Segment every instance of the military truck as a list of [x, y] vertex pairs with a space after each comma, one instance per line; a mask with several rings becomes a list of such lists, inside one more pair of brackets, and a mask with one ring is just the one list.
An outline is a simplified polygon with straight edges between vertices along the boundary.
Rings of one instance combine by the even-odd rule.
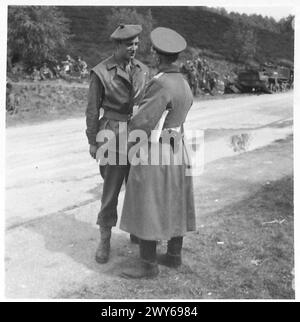
[[268, 76], [262, 71], [260, 71], [252, 69], [247, 69], [249, 70], [243, 70], [241, 71], [237, 74], [237, 78], [235, 86], [242, 92], [244, 93], [249, 92], [257, 92], [272, 93], [272, 92], [269, 88], [269, 76]]

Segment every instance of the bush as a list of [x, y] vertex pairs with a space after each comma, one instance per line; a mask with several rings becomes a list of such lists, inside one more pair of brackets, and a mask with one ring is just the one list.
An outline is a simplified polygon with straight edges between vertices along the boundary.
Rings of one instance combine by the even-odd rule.
[[8, 61], [15, 60], [22, 61], [29, 65], [39, 65], [44, 62], [54, 60], [58, 52], [64, 48], [67, 40], [70, 36], [68, 20], [65, 18], [60, 10], [53, 6], [9, 6], [8, 11]]

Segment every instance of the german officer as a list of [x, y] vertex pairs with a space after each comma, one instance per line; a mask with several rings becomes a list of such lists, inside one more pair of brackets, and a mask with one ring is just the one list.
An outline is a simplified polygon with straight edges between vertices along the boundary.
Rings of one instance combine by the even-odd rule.
[[[138, 36], [142, 30], [141, 25], [128, 25], [120, 24], [111, 36], [115, 43], [115, 50], [113, 55], [101, 62], [93, 68], [91, 72], [88, 99], [88, 103], [86, 111], [86, 132], [90, 148], [90, 155], [95, 159], [97, 150], [101, 144], [96, 142], [97, 133], [103, 129], [111, 130], [117, 135], [120, 122], [128, 122], [132, 114], [133, 106], [137, 104], [143, 92], [148, 75], [148, 68], [135, 58], [139, 42]], [[109, 258], [110, 248], [111, 228], [116, 225], [117, 219], [117, 209], [118, 197], [123, 181], [127, 179], [129, 169], [129, 165], [115, 165], [107, 164], [105, 165], [100, 165], [100, 173], [104, 180], [100, 211], [98, 215], [97, 223], [100, 227], [100, 242], [96, 252], [96, 261], [99, 263], [106, 263]], [[103, 109], [104, 114], [99, 121], [100, 109]]]
[[[179, 137], [177, 146], [169, 144], [166, 151], [173, 154], [174, 163], [169, 165], [149, 165], [145, 164], [131, 165], [127, 184], [123, 209], [120, 226], [121, 229], [137, 236], [140, 240], [139, 244], [141, 261], [133, 268], [124, 270], [122, 275], [131, 278], [155, 277], [159, 273], [158, 263], [171, 267], [178, 267], [181, 263], [181, 254], [183, 238], [187, 231], [195, 231], [195, 213], [192, 176], [186, 176], [186, 170], [190, 163], [183, 159], [181, 163], [174, 159], [181, 156], [175, 153], [175, 148], [179, 151], [184, 151], [183, 124], [190, 109], [193, 101], [193, 95], [187, 82], [180, 72], [178, 66], [174, 64], [178, 57], [178, 54], [186, 48], [186, 40], [180, 35], [171, 29], [159, 27], [151, 31], [151, 39], [154, 56], [159, 72], [149, 83], [146, 89], [144, 97], [140, 104], [138, 112], [131, 120], [128, 125], [128, 131], [139, 130], [144, 130], [148, 136], [153, 129], [157, 128], [157, 124], [163, 123], [162, 133], [173, 133]], [[156, 240], [168, 240], [167, 253], [156, 256]], [[162, 116], [166, 114], [167, 109], [169, 112], [162, 123]]]

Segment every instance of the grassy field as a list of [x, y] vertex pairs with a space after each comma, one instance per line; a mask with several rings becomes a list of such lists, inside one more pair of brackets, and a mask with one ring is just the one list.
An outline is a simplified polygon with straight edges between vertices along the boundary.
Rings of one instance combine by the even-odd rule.
[[[88, 81], [70, 83], [62, 80], [54, 81], [32, 82], [17, 82], [13, 83], [13, 94], [18, 97], [20, 101], [17, 112], [12, 114], [6, 112], [6, 127], [45, 122], [60, 119], [64, 119], [76, 117], [84, 117], [87, 103], [88, 87]], [[207, 95], [201, 95], [193, 99], [209, 100], [212, 99], [222, 99], [248, 95], [254, 95], [252, 94], [228, 94], [215, 96]]]
[[[141, 299], [293, 299], [295, 295], [292, 287], [294, 262], [293, 178], [291, 174], [292, 154], [292, 136], [287, 139], [278, 141], [271, 145], [242, 155], [213, 162], [206, 170], [204, 175], [195, 182], [195, 194], [198, 228], [196, 232], [188, 234], [184, 239], [183, 256], [183, 265], [176, 270], [160, 266], [160, 275], [152, 280], [128, 280], [117, 277], [122, 268], [130, 263], [134, 265], [138, 258], [138, 248], [125, 241], [119, 243], [117, 251], [120, 265], [114, 264], [106, 278], [93, 277], [93, 283], [87, 283], [74, 292], [66, 290], [57, 295], [58, 298]], [[265, 161], [271, 158], [278, 160], [271, 165]], [[161, 244], [158, 251], [163, 252], [166, 244]], [[225, 170], [216, 172], [217, 168]]]
[[[218, 294], [218, 298], [277, 298], [293, 298], [294, 294], [291, 287], [291, 273], [293, 266], [293, 183], [292, 177], [286, 177], [280, 180], [268, 183], [255, 193], [242, 201], [227, 207], [210, 215], [208, 228], [203, 229], [199, 234], [194, 236], [192, 243], [194, 247], [192, 256], [194, 260], [194, 267], [202, 267], [198, 273], [207, 284], [213, 294]], [[197, 260], [201, 252], [201, 266]]]
[[40, 123], [58, 119], [64, 119], [72, 117], [77, 117], [84, 116], [87, 101], [88, 87], [88, 83], [75, 83], [71, 84], [61, 80], [59, 81], [13, 83], [13, 91], [14, 95], [19, 97], [20, 102], [17, 113], [12, 114], [6, 113], [6, 126]]

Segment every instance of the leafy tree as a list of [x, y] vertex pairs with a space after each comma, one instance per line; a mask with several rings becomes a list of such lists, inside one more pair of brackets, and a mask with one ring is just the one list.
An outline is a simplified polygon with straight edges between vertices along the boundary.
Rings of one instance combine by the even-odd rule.
[[255, 55], [257, 46], [257, 38], [255, 33], [253, 29], [252, 29], [240, 22], [233, 22], [229, 30], [224, 34], [224, 39], [227, 45], [230, 49], [229, 50], [230, 58], [236, 62], [240, 62], [253, 59]]
[[280, 30], [282, 33], [291, 32], [293, 33], [294, 27], [294, 18], [296, 18], [292, 15], [289, 15], [288, 17], [280, 19], [279, 23], [280, 27]]
[[29, 65], [38, 65], [45, 61], [53, 60], [57, 55], [57, 54], [65, 45], [67, 40], [70, 36], [69, 29], [69, 23], [58, 8], [53, 6], [9, 6], [8, 11], [8, 59], [17, 56], [19, 60]]
[[107, 31], [109, 35], [113, 32], [120, 23], [129, 24], [137, 24], [142, 25], [143, 30], [139, 37], [141, 41], [140, 42], [139, 51], [142, 53], [148, 53], [151, 45], [149, 35], [152, 30], [155, 23], [150, 9], [149, 8], [145, 14], [137, 12], [137, 9], [123, 8], [113, 8], [111, 16], [109, 16], [107, 20], [108, 20]]

